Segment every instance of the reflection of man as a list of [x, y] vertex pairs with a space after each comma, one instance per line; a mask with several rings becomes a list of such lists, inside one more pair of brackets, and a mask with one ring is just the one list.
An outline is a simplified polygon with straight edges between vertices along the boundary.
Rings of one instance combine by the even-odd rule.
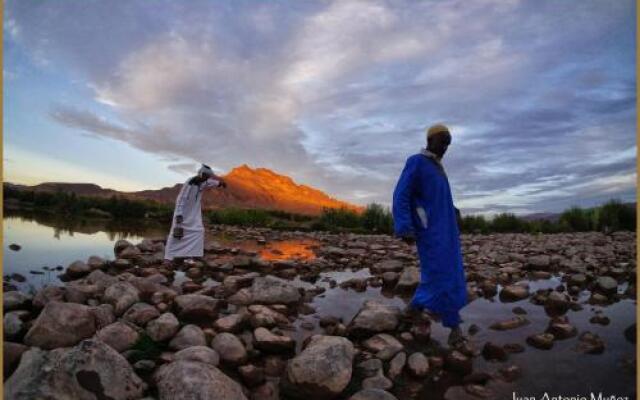
[[398, 181], [393, 196], [394, 233], [408, 243], [416, 242], [420, 261], [421, 281], [407, 310], [411, 312], [422, 310], [435, 315], [441, 319], [444, 326], [451, 328], [449, 343], [455, 346], [465, 339], [459, 326], [461, 320], [458, 312], [467, 302], [466, 287], [457, 220], [457, 210], [454, 206], [449, 183], [441, 160], [451, 141], [451, 134], [446, 126], [437, 124], [427, 130], [427, 148], [422, 149], [421, 153], [409, 157]]
[[214, 187], [226, 187], [226, 183], [214, 174], [210, 167], [203, 164], [197, 175], [191, 178], [184, 183], [180, 192], [177, 198], [171, 230], [167, 240], [165, 251], [165, 260], [172, 260], [177, 257], [179, 258], [192, 257], [202, 257], [204, 245], [204, 229], [202, 221], [202, 213], [201, 208], [202, 192], [207, 189]]

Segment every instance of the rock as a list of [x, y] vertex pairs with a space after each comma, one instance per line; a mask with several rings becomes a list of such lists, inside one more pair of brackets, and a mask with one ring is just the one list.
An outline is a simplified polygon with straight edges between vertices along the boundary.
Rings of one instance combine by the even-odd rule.
[[247, 360], [247, 352], [243, 344], [238, 337], [230, 333], [219, 333], [212, 339], [211, 346], [219, 355], [221, 360], [231, 365], [242, 365]]
[[390, 362], [388, 371], [388, 375], [390, 379], [394, 380], [401, 375], [404, 368], [406, 364], [407, 357], [405, 352], [398, 352], [393, 358]]
[[220, 318], [215, 321], [213, 326], [217, 331], [224, 332], [237, 333], [241, 331], [243, 327], [246, 320], [245, 314], [232, 314], [227, 316]]
[[100, 304], [99, 306], [91, 308], [91, 311], [94, 315], [96, 326], [96, 330], [101, 329], [115, 322], [115, 316], [113, 312], [113, 307], [109, 304]]
[[267, 381], [253, 390], [252, 394], [252, 400], [280, 400], [279, 388], [276, 382], [271, 381]]
[[383, 390], [379, 389], [363, 389], [351, 396], [348, 400], [397, 400], [397, 398], [391, 394]]
[[376, 301], [368, 300], [354, 317], [348, 326], [349, 334], [357, 337], [366, 336], [380, 332], [393, 331], [398, 327], [401, 310], [399, 308], [386, 305]]
[[[65, 294], [65, 288], [57, 286], [46, 286], [38, 291], [33, 299], [33, 304], [34, 308], [39, 309], [44, 308], [46, 304], [50, 301], [54, 300], [55, 301], [64, 302]], [[6, 299], [6, 293], [5, 296]]]
[[533, 347], [544, 350], [550, 350], [553, 346], [554, 336], [549, 333], [542, 333], [531, 335], [527, 337], [526, 342]]
[[423, 353], [417, 352], [410, 355], [407, 362], [407, 366], [410, 373], [415, 377], [419, 378], [423, 378], [427, 376], [429, 372], [429, 363], [427, 357]]
[[103, 298], [103, 301], [114, 306], [114, 312], [116, 316], [121, 316], [130, 307], [134, 304], [140, 301], [138, 290], [129, 282], [116, 282], [108, 287], [105, 291]]
[[170, 339], [174, 337], [178, 331], [180, 324], [177, 318], [171, 313], [164, 313], [156, 319], [151, 321], [147, 324], [146, 331], [147, 335], [153, 340], [157, 342], [162, 342]]
[[186, 325], [176, 334], [169, 344], [169, 348], [177, 351], [185, 349], [189, 347], [196, 346], [206, 346], [206, 338], [204, 333], [201, 328], [195, 325]]
[[240, 385], [226, 375], [213, 365], [193, 361], [179, 360], [160, 367], [154, 376], [158, 388], [159, 400], [192, 400], [196, 399], [219, 400], [247, 400]]
[[350, 382], [352, 374], [352, 365], [354, 354], [353, 344], [347, 338], [332, 336], [313, 335], [306, 348], [299, 354], [288, 362], [285, 374], [281, 384], [282, 390], [292, 398], [315, 399], [325, 399], [337, 397], [341, 394]]
[[262, 384], [265, 380], [264, 368], [258, 367], [252, 364], [248, 364], [238, 368], [238, 372], [239, 372], [243, 382], [250, 387], [254, 387]]
[[596, 281], [596, 285], [595, 290], [605, 295], [609, 296], [617, 292], [617, 286], [618, 286], [617, 282], [614, 278], [607, 276], [600, 276]]
[[402, 272], [396, 285], [395, 290], [403, 292], [404, 291], [409, 291], [413, 290], [417, 287], [420, 282], [420, 270], [416, 267], [406, 267]]
[[24, 340], [25, 344], [46, 349], [50, 349], [73, 346], [82, 340], [91, 337], [96, 331], [96, 326], [95, 317], [90, 307], [78, 304], [70, 303], [63, 303], [55, 301], [51, 301], [45, 307], [25, 336]]
[[123, 322], [115, 322], [98, 331], [96, 337], [120, 353], [133, 347], [139, 338], [139, 333], [134, 328]]
[[69, 278], [74, 279], [80, 278], [90, 273], [91, 271], [91, 267], [82, 261], [78, 260], [72, 263], [68, 266], [66, 270], [66, 274]]
[[488, 327], [491, 329], [501, 331], [506, 330], [515, 329], [525, 325], [529, 324], [529, 322], [526, 318], [519, 316], [503, 321], [494, 323]]
[[571, 300], [568, 294], [555, 291], [551, 291], [547, 297], [544, 303], [544, 308], [546, 312], [550, 315], [554, 316], [561, 315], [567, 312], [571, 304]]
[[143, 327], [150, 321], [159, 317], [160, 313], [155, 307], [145, 303], [136, 303], [127, 310], [123, 316], [124, 320], [132, 323], [138, 326]]
[[527, 286], [516, 284], [512, 285], [504, 286], [500, 292], [499, 297], [502, 302], [513, 302], [525, 299], [529, 296], [529, 289]]
[[482, 354], [485, 359], [489, 360], [493, 360], [506, 361], [508, 357], [507, 351], [501, 346], [495, 344], [491, 342], [486, 342], [482, 350]]
[[95, 270], [88, 274], [84, 280], [86, 283], [98, 286], [100, 292], [102, 292], [110, 286], [119, 280], [115, 277], [107, 274], [100, 270]]
[[362, 381], [362, 389], [376, 389], [387, 390], [393, 388], [393, 383], [389, 379], [384, 376], [382, 369], [380, 368], [374, 376], [367, 378]]
[[553, 335], [555, 340], [567, 339], [573, 337], [577, 335], [577, 329], [569, 323], [568, 318], [557, 317], [551, 320], [548, 327], [546, 331], [547, 332]]
[[[376, 358], [372, 358], [361, 362], [357, 365], [357, 369], [362, 376], [366, 377], [370, 377], [374, 376], [383, 368], [383, 364], [381, 360]], [[406, 354], [405, 357], [406, 360]], [[403, 354], [405, 353], [400, 353]]]
[[508, 343], [503, 346], [504, 350], [508, 353], [512, 353], [512, 354], [524, 352], [525, 348], [522, 344], [518, 343]]
[[522, 376], [522, 372], [520, 368], [516, 365], [511, 365], [500, 369], [499, 371], [503, 378], [508, 382], [512, 382], [518, 379]]
[[80, 400], [113, 399], [132, 400], [142, 398], [146, 385], [135, 373], [125, 358], [103, 342], [91, 339], [83, 341], [78, 345], [70, 349], [58, 349], [49, 351], [33, 348], [24, 353], [19, 367], [5, 383], [5, 398], [13, 400], [48, 399], [76, 399]]
[[95, 270], [103, 268], [106, 264], [106, 262], [103, 258], [93, 255], [95, 256], [90, 256], [87, 263], [89, 266], [91, 270]]
[[585, 286], [587, 282], [587, 276], [581, 273], [576, 273], [578, 274], [572, 274], [569, 278], [567, 283], [571, 286], [576, 286], [581, 288]]
[[395, 272], [390, 271], [382, 274], [383, 284], [386, 287], [390, 287], [394, 285], [395, 285], [399, 278], [399, 274]]
[[18, 310], [5, 313], [3, 321], [3, 331], [5, 339], [12, 341], [20, 341], [25, 332], [27, 328], [25, 321], [27, 321], [30, 317], [30, 313], [25, 310]]
[[401, 272], [404, 267], [404, 262], [397, 260], [385, 260], [374, 265], [369, 267], [372, 274], [382, 274], [386, 272]]
[[252, 302], [262, 304], [288, 304], [297, 303], [301, 298], [300, 293], [296, 287], [288, 283], [270, 276], [255, 278], [250, 289]]
[[579, 338], [579, 342], [575, 349], [579, 352], [587, 354], [600, 354], [604, 352], [605, 348], [605, 343], [598, 335], [588, 331], [581, 333]]
[[254, 330], [254, 339], [256, 348], [266, 352], [271, 352], [275, 353], [291, 351], [295, 349], [295, 340], [287, 336], [276, 335], [267, 329], [262, 327], [260, 327]]
[[610, 319], [606, 316], [601, 314], [597, 314], [593, 316], [589, 319], [589, 323], [604, 325], [604, 326], [609, 325], [610, 321]]
[[14, 310], [23, 309], [28, 309], [31, 305], [32, 300], [32, 296], [23, 293], [18, 291], [9, 291], [3, 293], [3, 309], [5, 312]]
[[449, 353], [448, 353], [445, 359], [445, 367], [449, 370], [462, 375], [470, 374], [473, 368], [472, 363], [473, 360], [457, 350], [455, 350]]
[[256, 328], [259, 327], [271, 327], [275, 326], [279, 324], [285, 325], [289, 323], [289, 321], [286, 316], [273, 310], [268, 307], [260, 305], [252, 305], [248, 308], [251, 314], [249, 318], [249, 321], [252, 327]]
[[532, 269], [545, 270], [549, 268], [551, 264], [551, 260], [549, 255], [536, 255], [538, 256], [533, 256], [529, 258], [528, 263], [529, 267], [532, 267]]
[[129, 247], [133, 247], [133, 244], [126, 240], [122, 239], [120, 239], [115, 243], [114, 248], [114, 255], [119, 258], [120, 253], [125, 249]]
[[212, 320], [217, 316], [220, 305], [220, 301], [209, 296], [194, 294], [189, 294], [178, 296], [174, 299], [178, 312], [178, 318], [191, 321]]
[[194, 361], [212, 365], [214, 366], [218, 366], [220, 359], [218, 353], [214, 350], [206, 346], [193, 346], [188, 348], [181, 350], [174, 354], [174, 360], [177, 361], [181, 360], [186, 361]]
[[404, 346], [394, 337], [388, 334], [377, 334], [362, 343], [363, 347], [376, 355], [376, 357], [384, 361], [389, 360], [395, 356], [398, 352], [403, 350]]
[[3, 370], [4, 378], [9, 377], [15, 370], [18, 366], [20, 362], [23, 353], [29, 349], [29, 347], [22, 344], [4, 341], [3, 346], [3, 364], [4, 368]]

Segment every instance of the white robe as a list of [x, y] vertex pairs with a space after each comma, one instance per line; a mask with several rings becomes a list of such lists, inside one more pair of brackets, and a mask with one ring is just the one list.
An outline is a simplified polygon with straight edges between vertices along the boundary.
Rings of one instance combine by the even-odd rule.
[[[202, 257], [204, 245], [204, 227], [202, 221], [202, 217], [201, 202], [204, 190], [221, 185], [219, 180], [211, 178], [199, 184], [189, 184], [190, 179], [184, 183], [178, 196], [176, 202], [171, 229], [168, 236], [165, 251], [165, 259], [170, 260], [176, 257]], [[180, 239], [173, 237], [173, 231], [176, 226], [182, 227], [184, 231], [184, 236]], [[180, 225], [176, 221], [177, 215], [182, 215], [183, 221]]]

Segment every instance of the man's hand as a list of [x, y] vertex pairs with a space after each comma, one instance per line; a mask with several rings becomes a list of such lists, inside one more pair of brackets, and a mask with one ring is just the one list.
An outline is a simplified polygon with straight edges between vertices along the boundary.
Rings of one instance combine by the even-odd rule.
[[178, 215], [177, 217], [176, 215], [176, 221], [179, 225], [180, 224], [183, 222], [183, 217], [182, 215]]
[[415, 238], [411, 236], [404, 236], [400, 239], [403, 241], [408, 245], [413, 245], [415, 242]]

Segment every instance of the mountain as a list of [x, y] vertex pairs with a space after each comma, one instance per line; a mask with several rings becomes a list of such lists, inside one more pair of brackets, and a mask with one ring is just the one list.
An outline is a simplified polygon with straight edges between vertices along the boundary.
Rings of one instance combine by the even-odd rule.
[[[231, 170], [224, 178], [228, 185], [226, 189], [212, 190], [206, 191], [203, 200], [203, 207], [207, 209], [236, 208], [264, 209], [277, 210], [301, 214], [314, 215], [320, 214], [323, 208], [344, 208], [359, 212], [364, 208], [335, 199], [317, 189], [297, 183], [290, 178], [265, 168], [252, 168], [244, 164]], [[79, 196], [108, 197], [115, 195], [135, 199], [142, 199], [153, 200], [164, 203], [174, 203], [181, 188], [181, 184], [156, 190], [146, 190], [134, 192], [121, 192], [110, 189], [105, 189], [95, 184], [77, 183], [59, 183], [54, 182], [30, 186], [6, 184], [15, 189], [49, 192], [72, 192]]]

